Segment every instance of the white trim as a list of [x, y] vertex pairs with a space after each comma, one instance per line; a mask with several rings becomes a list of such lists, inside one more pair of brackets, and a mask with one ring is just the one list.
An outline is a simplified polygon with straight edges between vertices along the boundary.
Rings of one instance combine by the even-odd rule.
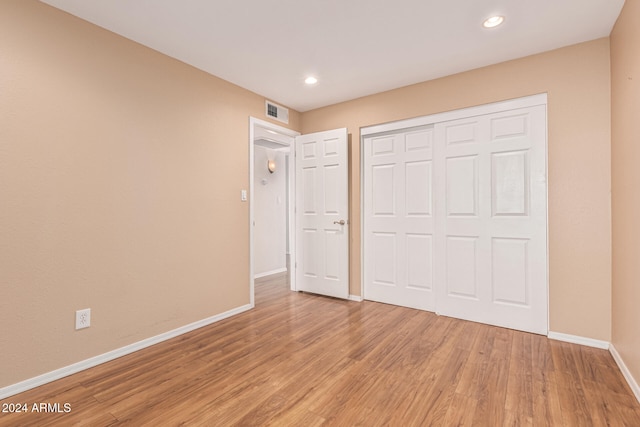
[[12, 385], [6, 387], [0, 388], [0, 400], [82, 371], [162, 342], [225, 319], [249, 310], [253, 308], [253, 304], [248, 304], [208, 318], [181, 327], [150, 338], [145, 339], [118, 349], [70, 365]]
[[365, 244], [365, 197], [364, 191], [365, 161], [365, 152], [363, 132], [365, 128], [360, 128], [359, 167], [360, 174], [359, 178], [360, 208], [360, 255], [360, 295], [363, 302], [366, 298], [364, 289], [365, 285], [364, 275], [365, 269], [365, 254], [363, 249]]
[[353, 295], [349, 295], [348, 298], [348, 300], [358, 302], [362, 302], [363, 300], [362, 296]]
[[617, 364], [623, 375], [629, 385], [639, 403], [640, 401], [640, 387], [634, 378], [620, 355], [615, 348], [612, 343], [609, 348], [609, 351]]
[[278, 269], [277, 269], [270, 271], [269, 271], [262, 273], [256, 274], [254, 275], [254, 279], [257, 279], [268, 276], [282, 273], [288, 271], [286, 267]]
[[365, 136], [406, 129], [448, 121], [495, 113], [498, 112], [547, 104], [547, 94], [544, 93], [535, 95], [465, 108], [420, 117], [364, 127], [361, 128], [360, 137], [362, 142]]
[[296, 257], [296, 250], [295, 246], [296, 242], [296, 177], [295, 168], [296, 162], [295, 141], [295, 137], [294, 137], [288, 158], [287, 183], [288, 209], [288, 240], [287, 245], [289, 250], [288, 254], [288, 265], [289, 271], [288, 276], [290, 284], [290, 290], [295, 291], [297, 290], [296, 272], [297, 264], [295, 261]]
[[587, 346], [590, 347], [602, 349], [609, 350], [610, 346], [609, 342], [584, 337], [561, 333], [549, 331], [548, 335], [547, 335], [549, 339]]

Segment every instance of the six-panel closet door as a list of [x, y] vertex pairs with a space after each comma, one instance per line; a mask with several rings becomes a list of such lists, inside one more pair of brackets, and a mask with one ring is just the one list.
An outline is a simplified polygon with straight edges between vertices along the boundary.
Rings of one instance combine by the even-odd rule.
[[542, 334], [547, 334], [546, 239], [546, 115], [544, 106], [528, 108], [435, 124], [435, 133], [440, 153], [435, 165], [435, 197], [442, 202], [437, 206], [435, 262], [439, 268], [435, 270], [437, 289], [437, 311], [443, 315]]
[[364, 230], [364, 295], [367, 299], [438, 312], [443, 315], [542, 334], [547, 334], [547, 218], [546, 195], [546, 105], [539, 105], [435, 123], [416, 129], [406, 129], [364, 138], [363, 146]]
[[365, 140], [365, 189], [364, 206], [366, 230], [364, 238], [365, 256], [365, 299], [431, 311], [435, 309], [433, 285], [433, 262], [434, 228], [432, 192], [433, 150], [433, 126], [389, 135], [382, 135]]

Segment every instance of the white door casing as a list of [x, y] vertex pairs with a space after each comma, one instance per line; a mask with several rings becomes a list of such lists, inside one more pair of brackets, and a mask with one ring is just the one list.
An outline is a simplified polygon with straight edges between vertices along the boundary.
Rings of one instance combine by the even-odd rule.
[[[543, 334], [548, 332], [546, 146], [546, 94], [362, 129], [363, 227], [363, 298], [434, 311], [449, 316]], [[407, 138], [417, 132], [430, 132], [431, 149], [414, 149], [427, 144], [409, 144]], [[415, 286], [416, 276], [423, 285], [431, 279], [431, 293], [424, 287]]]
[[295, 141], [296, 197], [296, 251], [295, 266], [297, 290], [346, 299], [349, 294], [349, 272], [348, 175], [347, 128], [333, 130], [298, 136]]
[[432, 192], [433, 125], [398, 133], [374, 136], [364, 140], [364, 180], [368, 183], [364, 195], [365, 228], [364, 247], [369, 251], [364, 268], [366, 299], [431, 311], [435, 309], [433, 286], [433, 263], [434, 227]]

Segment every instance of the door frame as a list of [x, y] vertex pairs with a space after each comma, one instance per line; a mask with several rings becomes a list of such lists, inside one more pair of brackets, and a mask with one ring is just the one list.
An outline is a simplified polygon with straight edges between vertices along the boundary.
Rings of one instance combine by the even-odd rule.
[[[364, 196], [366, 191], [364, 178], [365, 138], [386, 133], [392, 133], [417, 127], [425, 126], [442, 122], [466, 118], [521, 108], [525, 108], [540, 105], [548, 106], [548, 98], [547, 93], [539, 94], [475, 106], [414, 118], [363, 127], [360, 130], [360, 246], [361, 250], [360, 259], [360, 290], [362, 299], [366, 300], [364, 275], [365, 269], [365, 248], [364, 244], [365, 234], [365, 215]], [[548, 116], [545, 122], [546, 127], [544, 148], [545, 156], [545, 182], [547, 183], [545, 199], [546, 209], [546, 290], [547, 304], [546, 308], [547, 318], [547, 332], [550, 324], [549, 300], [550, 296], [549, 283], [549, 217], [548, 212], [549, 208], [548, 197]], [[438, 308], [436, 298], [436, 314]]]
[[[256, 128], [260, 127], [272, 132], [289, 137], [294, 138], [301, 133], [251, 116], [249, 118], [249, 189], [248, 193], [249, 213], [249, 272], [250, 294], [250, 306], [255, 308], [255, 288], [254, 265], [254, 223], [255, 219], [254, 204], [254, 169], [255, 165], [254, 156], [254, 140], [256, 133]], [[288, 244], [291, 263], [288, 273], [290, 280], [291, 290], [296, 290], [296, 286], [294, 269], [295, 251], [295, 152], [295, 143], [291, 142], [287, 172], [288, 180], [287, 184], [289, 188], [288, 195]]]

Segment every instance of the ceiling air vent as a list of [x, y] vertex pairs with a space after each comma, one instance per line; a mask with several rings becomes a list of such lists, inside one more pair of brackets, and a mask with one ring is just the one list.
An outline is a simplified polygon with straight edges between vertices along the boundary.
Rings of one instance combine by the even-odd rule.
[[289, 110], [286, 108], [276, 104], [270, 101], [266, 101], [266, 115], [277, 120], [286, 124], [288, 124], [289, 120]]

